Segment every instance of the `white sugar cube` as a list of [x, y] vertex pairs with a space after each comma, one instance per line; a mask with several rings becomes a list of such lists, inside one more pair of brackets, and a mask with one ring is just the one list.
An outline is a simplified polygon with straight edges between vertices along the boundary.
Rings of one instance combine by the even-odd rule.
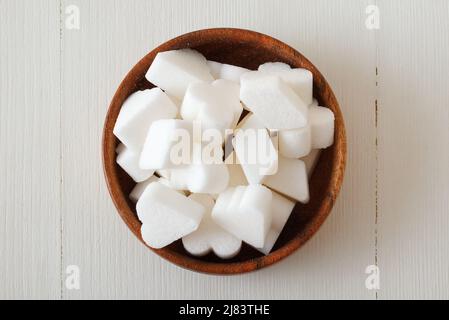
[[266, 255], [269, 255], [277, 240], [280, 235], [280, 233], [278, 230], [271, 228], [273, 229], [270, 229], [265, 240], [265, 244], [264, 247], [260, 248], [254, 248], [257, 250]]
[[232, 197], [236, 188], [235, 187], [233, 188], [229, 188], [224, 191], [221, 193], [212, 195], [212, 196], [216, 201], [214, 206], [213, 211], [216, 215], [223, 216], [227, 214], [228, 207]]
[[255, 247], [264, 247], [266, 237], [271, 226], [272, 216], [271, 208], [272, 204], [272, 192], [263, 186], [259, 185], [250, 185], [248, 186], [242, 186], [234, 188], [230, 188], [225, 192], [220, 195], [212, 212], [212, 217], [214, 221], [224, 229], [235, 236], [237, 238], [242, 240]]
[[334, 140], [334, 124], [335, 118], [333, 113], [330, 109], [322, 107], [310, 107], [309, 112], [309, 120], [311, 128], [312, 136], [312, 149], [324, 149], [332, 145]]
[[319, 104], [317, 100], [315, 99], [314, 98], [312, 102], [309, 106], [309, 109], [311, 107], [315, 107], [319, 106]]
[[171, 169], [170, 181], [175, 188], [188, 190], [193, 193], [206, 193], [217, 194], [223, 192], [228, 187], [229, 181], [229, 174], [228, 167], [224, 164], [222, 151], [209, 159], [205, 159], [206, 156], [204, 151], [198, 143], [193, 144], [194, 151], [192, 157], [192, 162], [190, 165], [183, 167]]
[[272, 174], [277, 171], [278, 163], [278, 154], [276, 149], [272, 142], [269, 133], [259, 119], [259, 118], [252, 114], [249, 114], [241, 123], [235, 133], [235, 136], [233, 142], [235, 153], [249, 184], [260, 184], [264, 180], [265, 176]]
[[310, 125], [306, 125], [305, 127], [297, 129], [285, 130], [281, 130], [277, 132], [278, 137], [279, 153], [283, 156], [289, 158], [295, 158], [295, 159], [303, 157], [310, 153], [311, 149], [311, 129]]
[[[301, 158], [307, 156], [310, 152], [312, 148], [326, 148], [333, 144], [334, 130], [334, 116], [331, 110], [326, 108], [311, 106], [309, 110], [309, 122], [307, 126], [299, 129], [285, 130], [281, 130], [277, 132], [279, 139], [279, 153], [286, 158]], [[312, 135], [312, 127], [314, 132]]]
[[[173, 96], [168, 95], [168, 96], [173, 103], [175, 106], [176, 104], [177, 109], [180, 110], [182, 105], [182, 100], [180, 100], [180, 99]], [[179, 118], [179, 112], [176, 118]]]
[[159, 178], [154, 175], [153, 174], [150, 178], [142, 182], [136, 184], [136, 185], [131, 192], [129, 196], [130, 200], [135, 203], [137, 203], [137, 202], [145, 190], [148, 185], [154, 182], [157, 182]]
[[208, 165], [200, 164], [192, 165], [185, 168], [180, 168], [172, 169], [171, 182], [178, 188], [182, 188], [194, 193], [211, 193], [216, 194], [222, 192], [228, 187], [229, 175], [226, 165], [222, 164], [212, 164]]
[[243, 106], [240, 100], [240, 85], [228, 80], [224, 80], [220, 79], [221, 80], [217, 80], [212, 84], [227, 93], [225, 100], [227, 106], [232, 106], [233, 114], [233, 121], [229, 127], [225, 129], [234, 129], [237, 125], [238, 121], [239, 121], [243, 111]]
[[[235, 152], [231, 152], [229, 156], [226, 158], [225, 163], [227, 166], [229, 174], [229, 182], [227, 188], [234, 188], [238, 186], [247, 186], [248, 182], [240, 164], [236, 161], [238, 161], [235, 155]], [[218, 198], [220, 194], [211, 194], [211, 195], [215, 200], [218, 199]]]
[[178, 190], [174, 188], [170, 181], [165, 178], [158, 178], [157, 176], [153, 175], [148, 179], [142, 182], [136, 184], [136, 185], [131, 192], [129, 196], [130, 200], [136, 203], [139, 199], [145, 190], [148, 185], [154, 182], [158, 182], [163, 184], [168, 187], [184, 195], [187, 195], [187, 192], [184, 190]]
[[155, 170], [155, 172], [158, 176], [169, 180], [170, 178], [170, 170], [168, 169], [157, 169], [159, 170]]
[[132, 151], [131, 149], [127, 148], [123, 145], [119, 145], [118, 150], [119, 151], [116, 160], [117, 164], [136, 182], [142, 182], [146, 180], [154, 174], [154, 170], [149, 170], [141, 169], [139, 165], [139, 158], [140, 154]]
[[320, 149], [312, 149], [310, 153], [305, 157], [301, 158], [302, 161], [304, 161], [309, 179], [309, 181], [311, 177], [318, 162], [321, 151]]
[[206, 209], [204, 216], [198, 229], [192, 233], [182, 238], [182, 241], [185, 249], [191, 254], [197, 256], [203, 256], [212, 251], [219, 257], [223, 259], [230, 259], [239, 253], [241, 247], [242, 241], [229, 233], [215, 223], [212, 218], [211, 212], [215, 204], [214, 200], [210, 195], [204, 194], [196, 194], [196, 193], [189, 196], [189, 198], [203, 205]]
[[170, 95], [182, 100], [187, 89], [190, 84], [198, 82], [212, 82], [213, 78], [207, 65], [207, 61], [203, 55], [196, 51], [189, 49], [161, 52], [157, 54], [146, 75], [147, 80], [162, 89]]
[[208, 60], [207, 63], [209, 67], [210, 72], [214, 79], [220, 79], [220, 74], [222, 66], [222, 63], [217, 62]]
[[234, 119], [230, 129], [235, 129], [237, 127], [243, 112], [244, 108], [242, 103], [240, 103], [239, 106], [239, 108], [235, 110], [234, 115]]
[[296, 203], [294, 201], [290, 200], [276, 192], [272, 192], [273, 196], [272, 205], [272, 224], [271, 228], [278, 231], [282, 231], [290, 216]]
[[246, 190], [246, 187], [236, 187], [234, 192], [231, 198], [230, 199], [227, 209], [228, 212], [235, 212], [239, 211], [242, 199]]
[[[153, 122], [149, 130], [139, 162], [140, 167], [146, 169], [162, 169], [173, 168], [182, 165], [187, 164], [191, 161], [190, 154], [190, 146], [192, 145], [193, 131], [193, 124], [191, 121], [175, 119], [170, 119], [168, 120], [160, 120]], [[175, 148], [176, 145], [180, 148]]]
[[309, 105], [313, 103], [313, 76], [310, 71], [305, 69], [298, 68], [287, 71], [281, 71], [277, 73], [286, 84], [290, 86], [306, 105]]
[[215, 79], [221, 79], [233, 81], [239, 84], [241, 75], [250, 71], [249, 69], [244, 68], [232, 65], [219, 63], [214, 61], [208, 61], [209, 69], [210, 67], [211, 73]]
[[280, 62], [267, 62], [269, 63], [265, 63], [259, 66], [258, 70], [264, 72], [273, 72], [286, 71], [291, 70], [291, 68], [288, 64]]
[[196, 83], [189, 86], [186, 93], [181, 109], [181, 115], [184, 120], [197, 120], [201, 122], [202, 130], [215, 129], [223, 133], [227, 129], [232, 128], [242, 113], [243, 109], [239, 99], [239, 85], [227, 80], [217, 80], [212, 83]]
[[290, 86], [306, 105], [309, 105], [313, 103], [313, 74], [309, 70], [301, 68], [297, 68], [293, 69], [286, 64], [282, 63], [267, 63], [259, 67], [259, 71], [269, 74], [279, 76], [286, 84]]
[[[226, 158], [226, 161], [229, 173], [230, 178], [228, 187], [230, 188], [240, 186], [246, 186], [248, 185], [248, 181], [243, 171], [242, 166], [238, 163], [234, 153], [233, 151], [227, 160]], [[232, 163], [228, 163], [228, 159], [229, 159], [232, 158]]]
[[301, 99], [280, 77], [263, 72], [251, 72], [244, 74], [241, 78], [241, 85], [240, 98], [245, 105], [253, 112], [268, 129], [286, 130], [300, 128], [307, 125], [308, 107]]
[[263, 248], [255, 248], [266, 255], [270, 253], [289, 218], [292, 212], [295, 205], [295, 202], [292, 201], [275, 192], [272, 192], [273, 199], [272, 200], [272, 224], [269, 232], [265, 241], [265, 244]]
[[136, 152], [140, 152], [144, 144], [147, 132], [153, 121], [165, 119], [175, 118], [178, 112], [178, 109], [166, 94], [158, 88], [154, 88], [150, 90], [139, 91], [131, 95], [124, 103], [121, 109], [113, 131], [116, 137], [128, 148]]
[[158, 249], [162, 248], [183, 237], [189, 234], [197, 229], [206, 210], [203, 205], [178, 193], [174, 190], [158, 182], [154, 182], [147, 186], [147, 187], [137, 203], [136, 207], [139, 220], [142, 222], [141, 233], [143, 239], [148, 246]]
[[188, 192], [185, 190], [177, 188], [177, 186], [173, 184], [170, 180], [161, 177], [156, 181], [174, 190], [183, 195], [186, 195], [187, 197]]
[[278, 168], [276, 174], [267, 176], [262, 183], [270, 188], [284, 195], [303, 203], [308, 203], [309, 199], [309, 195], [308, 178], [305, 165], [303, 161], [298, 159], [291, 159], [280, 156]]
[[220, 79], [230, 80], [235, 82], [240, 83], [240, 79], [242, 75], [250, 71], [249, 69], [244, 68], [227, 64], [223, 64], [220, 73]]

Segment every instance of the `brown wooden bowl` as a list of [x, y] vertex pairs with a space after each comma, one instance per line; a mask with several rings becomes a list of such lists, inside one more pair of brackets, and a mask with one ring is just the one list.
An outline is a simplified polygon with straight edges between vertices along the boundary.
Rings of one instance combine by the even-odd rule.
[[152, 51], [134, 66], [120, 85], [111, 103], [105, 120], [102, 145], [104, 172], [111, 197], [121, 217], [135, 235], [143, 242], [140, 232], [141, 224], [136, 215], [135, 206], [127, 197], [136, 183], [116, 164], [116, 147], [119, 141], [113, 134], [113, 129], [121, 107], [126, 98], [135, 91], [154, 87], [145, 78], [145, 74], [158, 52], [184, 48], [193, 48], [205, 55], [207, 59], [253, 69], [266, 62], [277, 61], [284, 62], [294, 67], [306, 68], [314, 74], [314, 95], [321, 105], [329, 108], [335, 113], [335, 144], [322, 152], [310, 183], [310, 202], [306, 205], [298, 203], [271, 253], [267, 257], [244, 243], [240, 253], [232, 260], [222, 260], [211, 254], [200, 258], [192, 256], [185, 251], [180, 240], [162, 249], [151, 249], [160, 256], [177, 265], [194, 271], [213, 274], [238, 274], [257, 270], [271, 265], [290, 255], [315, 234], [331, 211], [342, 184], [346, 158], [346, 138], [343, 117], [337, 101], [328, 83], [315, 66], [301, 54], [284, 43], [266, 35], [247, 30], [224, 28], [202, 30], [182, 35], [163, 44]]

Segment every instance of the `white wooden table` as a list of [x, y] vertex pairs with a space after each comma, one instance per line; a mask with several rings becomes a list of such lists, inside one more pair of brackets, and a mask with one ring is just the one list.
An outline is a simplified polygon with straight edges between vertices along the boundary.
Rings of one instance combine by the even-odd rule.
[[[54, 299], [117, 298], [239, 299], [318, 298], [344, 299], [449, 298], [449, 2], [444, 0], [308, 0], [228, 0], [150, 0], [0, 0], [0, 298], [50, 298]], [[164, 261], [150, 252], [134, 238], [116, 213], [105, 186], [100, 157], [100, 141], [105, 112], [118, 84], [133, 64], [158, 44], [180, 34], [201, 28], [226, 26], [251, 29], [274, 36], [297, 48], [313, 61], [331, 83], [342, 107], [346, 121], [349, 149], [347, 172], [342, 192], [330, 217], [316, 236], [297, 253], [275, 266], [252, 274], [230, 277], [206, 276], [183, 270]], [[365, 268], [377, 264], [380, 272], [380, 290], [367, 290]], [[80, 269], [80, 290], [69, 290], [66, 285], [67, 269], [72, 264]], [[372, 4], [379, 7], [380, 29], [367, 29], [367, 7]], [[73, 29], [73, 13], [80, 12], [80, 29]]]

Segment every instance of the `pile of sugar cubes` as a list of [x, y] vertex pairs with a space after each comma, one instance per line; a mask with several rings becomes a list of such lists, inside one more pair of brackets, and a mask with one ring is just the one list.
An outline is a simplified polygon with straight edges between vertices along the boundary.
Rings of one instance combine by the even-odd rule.
[[138, 218], [142, 222], [141, 233], [143, 239], [151, 248], [162, 248], [180, 239], [188, 252], [196, 257], [212, 253], [223, 259], [229, 259], [238, 254], [243, 241], [266, 255], [270, 253], [292, 212], [296, 202], [306, 203], [310, 200], [308, 183], [321, 150], [332, 145], [334, 137], [334, 115], [330, 109], [319, 106], [313, 95], [313, 77], [310, 71], [278, 62], [262, 64], [257, 71], [207, 60], [201, 53], [190, 49], [159, 52], [145, 76], [156, 88], [135, 92], [124, 102], [113, 132], [121, 142], [117, 148], [117, 163], [137, 184], [130, 194], [130, 199], [135, 202]]

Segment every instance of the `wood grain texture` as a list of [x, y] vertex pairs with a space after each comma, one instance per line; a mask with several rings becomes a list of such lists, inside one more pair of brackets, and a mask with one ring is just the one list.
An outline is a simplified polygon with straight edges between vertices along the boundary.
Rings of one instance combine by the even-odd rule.
[[[63, 91], [63, 147], [62, 151], [63, 167], [63, 266], [76, 263], [81, 269], [81, 291], [63, 291], [64, 298], [264, 298], [354, 298], [371, 299], [376, 296], [365, 288], [365, 267], [374, 263], [375, 159], [374, 95], [375, 91], [375, 44], [373, 35], [364, 29], [366, 1], [284, 1], [282, 7], [275, 1], [115, 1], [63, 1], [63, 6], [76, 3], [81, 9], [81, 30], [64, 30], [62, 39]], [[277, 265], [253, 274], [233, 277], [204, 276], [180, 269], [161, 260], [137, 241], [118, 217], [107, 193], [101, 170], [100, 151], [101, 130], [107, 107], [120, 81], [131, 67], [144, 55], [157, 45], [177, 35], [201, 28], [222, 26], [248, 28], [274, 36], [298, 49], [316, 64], [332, 85], [340, 102], [347, 124], [349, 147], [348, 171], [342, 193], [330, 218], [316, 236], [299, 252]]]
[[[372, 1], [284, 0], [239, 0], [164, 0], [72, 0], [0, 0], [0, 222], [0, 298], [137, 298], [220, 299], [243, 298], [349, 298], [372, 299], [413, 298], [449, 298], [449, 239], [447, 233], [449, 225], [449, 94], [447, 89], [449, 45], [449, 3], [444, 0], [376, 0], [380, 8], [381, 30], [371, 32], [365, 28], [366, 7]], [[183, 270], [162, 260], [138, 242], [118, 217], [106, 189], [101, 166], [101, 133], [106, 110], [120, 81], [137, 61], [159, 44], [180, 34], [207, 27], [235, 27], [252, 29], [276, 37], [299, 50], [321, 70], [334, 90], [344, 114], [348, 139], [347, 173], [341, 194], [330, 217], [314, 238], [298, 252], [279, 264], [256, 273], [232, 277], [207, 276]], [[81, 9], [81, 30], [60, 30], [60, 18], [64, 27], [65, 8], [73, 3]], [[365, 267], [378, 261], [382, 288], [376, 293], [365, 288]], [[71, 291], [63, 287], [66, 265], [79, 265], [81, 272], [81, 289]]]
[[379, 197], [379, 263], [381, 275], [380, 299], [449, 299], [449, 235], [449, 106], [448, 73], [449, 39], [447, 35], [449, 28], [449, 3], [445, 1], [379, 1], [381, 13], [381, 28], [379, 32]]
[[59, 49], [59, 1], [9, 1], [1, 0], [0, 6], [0, 177], [0, 299], [37, 299], [58, 298], [60, 294], [60, 164]]

